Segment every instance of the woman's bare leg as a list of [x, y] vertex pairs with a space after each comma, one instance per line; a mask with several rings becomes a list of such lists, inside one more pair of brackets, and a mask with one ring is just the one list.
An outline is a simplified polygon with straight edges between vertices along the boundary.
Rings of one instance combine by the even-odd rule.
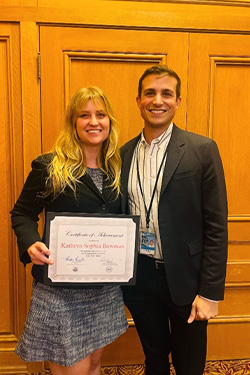
[[87, 357], [76, 363], [74, 366], [68, 367], [49, 362], [51, 371], [53, 375], [100, 375], [101, 371], [101, 358], [103, 350], [103, 348], [100, 348]]
[[63, 366], [50, 362], [50, 368], [53, 375], [89, 375], [90, 373], [91, 359], [91, 355], [87, 357], [78, 362], [73, 366], [69, 367]]
[[101, 348], [95, 351], [95, 352], [91, 354], [91, 363], [89, 375], [100, 375], [101, 373], [101, 359], [102, 353], [104, 349], [105, 348]]

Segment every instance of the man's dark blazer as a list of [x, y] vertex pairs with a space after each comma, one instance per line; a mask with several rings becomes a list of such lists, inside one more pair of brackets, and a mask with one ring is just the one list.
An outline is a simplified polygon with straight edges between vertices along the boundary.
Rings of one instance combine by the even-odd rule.
[[[172, 300], [179, 305], [191, 304], [197, 294], [209, 299], [216, 300], [223, 299], [226, 269], [227, 249], [227, 201], [223, 167], [216, 143], [211, 139], [182, 130], [174, 125], [169, 145], [162, 183], [158, 212], [158, 220], [167, 280]], [[121, 149], [122, 163], [122, 200], [123, 212], [128, 212], [128, 179], [133, 152], [140, 138], [140, 135], [126, 143]]]

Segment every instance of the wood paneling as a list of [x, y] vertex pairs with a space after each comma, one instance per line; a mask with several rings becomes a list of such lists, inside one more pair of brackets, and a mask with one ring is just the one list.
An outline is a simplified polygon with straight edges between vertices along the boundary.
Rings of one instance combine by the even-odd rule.
[[[0, 156], [0, 163], [4, 172], [4, 177], [0, 185], [0, 203], [1, 207], [0, 218], [1, 222], [5, 229], [6, 230], [0, 232], [0, 241], [3, 246], [2, 249], [10, 249], [10, 238], [9, 219], [7, 214], [10, 203], [10, 199], [9, 192], [11, 191], [10, 186], [11, 184], [8, 171], [11, 169], [9, 156], [10, 152], [10, 140], [9, 127], [8, 125], [11, 120], [10, 102], [11, 100], [11, 85], [9, 71], [10, 56], [9, 53], [9, 37], [2, 37], [0, 40], [0, 70], [1, 74], [0, 81], [0, 142], [3, 148], [2, 148]], [[0, 264], [0, 272], [6, 276], [3, 281], [3, 288], [0, 289], [0, 296], [1, 310], [6, 318], [5, 321], [1, 319], [0, 326], [1, 331], [5, 330], [7, 332], [11, 330], [10, 318], [12, 320], [10, 315], [11, 307], [9, 297], [8, 295], [10, 287], [10, 279], [8, 271], [10, 268], [10, 263], [9, 251], [0, 253], [2, 261]]]
[[73, 25], [104, 26], [108, 28], [118, 28], [123, 27], [133, 29], [137, 28], [142, 29], [151, 29], [163, 31], [203, 31], [220, 32], [227, 31], [230, 33], [248, 33], [250, 22], [250, 14], [249, 7], [239, 6], [227, 6], [215, 4], [212, 1], [205, 4], [195, 3], [190, 4], [186, 3], [157, 3], [157, 6], [149, 2], [106, 1], [92, 0], [84, 0], [84, 8], [81, 0], [38, 0], [38, 7], [24, 6], [20, 7], [16, 6], [0, 6], [0, 20], [5, 21], [21, 22], [25, 21], [41, 23], [53, 23], [69, 25]]
[[250, 36], [198, 34], [192, 34], [190, 38], [188, 103], [187, 122], [187, 129], [208, 136], [217, 141], [223, 161], [227, 186], [229, 210], [229, 251], [227, 271], [225, 299], [220, 305], [220, 314], [209, 329], [209, 358], [214, 359], [246, 357], [250, 355], [249, 350], [242, 342], [248, 342], [250, 331], [250, 311], [249, 307], [250, 289], [250, 182], [248, 169], [250, 134], [249, 130], [250, 112], [249, 108], [250, 76]]
[[[227, 185], [229, 208], [229, 216], [243, 217], [250, 214], [250, 177], [248, 171], [249, 143], [250, 139], [249, 128], [250, 112], [249, 108], [250, 76], [250, 53], [249, 46], [250, 36], [216, 35], [190, 35], [190, 53], [188, 118], [187, 123], [188, 129], [211, 137], [218, 143], [223, 161]], [[194, 65], [197, 60], [199, 64]]]
[[[250, 181], [249, 166], [247, 160], [249, 157], [249, 149], [250, 135], [249, 131], [250, 111], [249, 103], [250, 83], [250, 63], [249, 38], [247, 42], [248, 46], [244, 51], [240, 52], [238, 48], [230, 53], [235, 53], [236, 56], [211, 59], [212, 68], [211, 81], [213, 84], [213, 89], [211, 93], [210, 106], [211, 113], [210, 118], [209, 131], [218, 142], [224, 159], [224, 166], [227, 183], [229, 206], [229, 216], [233, 215], [242, 216], [250, 213]], [[240, 53], [246, 57], [236, 58]], [[250, 241], [250, 231], [248, 236]]]
[[[197, 4], [210, 4], [212, 3], [214, 5], [235, 5], [239, 6], [240, 5], [245, 6], [249, 6], [250, 4], [250, 0], [141, 0], [141, 2], [145, 2], [162, 3], [185, 3], [192, 4], [190, 3]], [[125, 1], [123, 0], [109, 0], [112, 1]], [[139, 1], [137, 0], [125, 0], [128, 1]], [[98, 0], [101, 1], [105, 1], [103, 0]]]
[[[0, 234], [1, 274], [0, 306], [2, 311], [0, 327], [0, 372], [13, 374], [42, 369], [44, 364], [25, 364], [13, 352], [23, 326], [30, 299], [31, 285], [30, 266], [23, 268], [18, 259], [15, 239], [10, 226], [9, 212], [23, 185], [24, 180], [30, 169], [30, 161], [40, 153], [50, 149], [61, 128], [66, 104], [75, 90], [85, 85], [99, 85], [110, 97], [121, 128], [120, 144], [138, 133], [143, 125], [135, 101], [138, 79], [146, 67], [156, 63], [166, 63], [180, 74], [182, 81], [182, 102], [175, 121], [181, 127], [214, 138], [220, 149], [225, 169], [229, 202], [229, 254], [225, 300], [220, 303], [219, 316], [209, 322], [208, 349], [208, 359], [245, 358], [250, 356], [248, 343], [250, 332], [250, 180], [248, 171], [250, 110], [248, 105], [250, 88], [250, 0], [216, 0], [130, 1], [84, 0], [84, 8], [81, 0], [0, 0], [0, 36], [0, 131], [1, 153], [0, 158], [2, 169], [0, 185], [1, 209], [0, 217], [2, 225]], [[103, 364], [130, 364], [143, 362], [143, 354], [131, 316], [127, 311], [130, 327], [128, 331], [108, 347], [104, 354]], [[40, 50], [41, 56], [41, 81], [37, 73], [37, 54]]]
[[23, 324], [26, 313], [25, 302], [24, 271], [19, 262], [16, 249], [14, 237], [11, 228], [10, 217], [9, 212], [13, 205], [17, 190], [21, 187], [23, 180], [22, 173], [23, 169], [22, 156], [21, 100], [20, 61], [19, 30], [18, 25], [4, 24], [0, 24], [0, 142], [1, 146], [0, 161], [1, 165], [0, 186], [0, 204], [1, 208], [0, 215], [1, 226], [0, 237], [0, 254], [1, 258], [0, 267], [1, 278], [0, 299], [1, 320], [0, 325], [0, 362], [1, 370], [8, 372], [16, 368], [24, 369], [22, 362], [13, 352]]
[[0, 6], [37, 6], [37, 0], [0, 0]]
[[23, 119], [23, 138], [24, 160], [25, 169], [24, 171], [25, 179], [30, 169], [30, 161], [34, 159], [41, 150], [41, 129], [40, 106], [40, 84], [38, 76], [38, 69], [37, 62], [39, 47], [39, 27], [33, 22], [22, 22], [20, 26], [21, 56], [21, 68], [22, 90], [22, 99], [23, 109], [22, 113]]
[[[69, 98], [78, 88], [91, 85], [100, 86], [110, 98], [114, 108], [116, 116], [120, 125], [120, 144], [138, 134], [142, 127], [142, 122], [136, 102], [138, 78], [148, 66], [159, 63], [166, 63], [177, 66], [183, 80], [183, 104], [177, 116], [180, 126], [185, 128], [186, 114], [187, 63], [188, 59], [188, 35], [184, 33], [165, 33], [127, 30], [116, 30], [48, 27], [44, 26], [41, 29], [41, 73], [42, 107], [42, 136], [43, 152], [50, 149], [62, 126], [63, 114]], [[177, 49], [175, 44], [182, 45], [181, 50]]]
[[249, 358], [249, 348], [248, 344], [250, 327], [250, 321], [245, 321], [241, 316], [241, 320], [235, 322], [232, 318], [231, 323], [227, 323], [215, 324], [210, 323], [208, 326], [208, 347], [210, 352], [209, 357], [212, 359], [225, 359], [225, 349], [226, 347], [227, 358], [234, 359], [238, 359], [239, 352], [243, 356], [240, 358]]

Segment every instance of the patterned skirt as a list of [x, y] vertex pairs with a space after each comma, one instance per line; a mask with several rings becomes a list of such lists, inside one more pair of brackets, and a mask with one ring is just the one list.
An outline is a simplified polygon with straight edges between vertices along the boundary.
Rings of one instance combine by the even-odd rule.
[[33, 284], [33, 291], [29, 311], [26, 319], [25, 326], [15, 351], [24, 361], [50, 361], [57, 364], [65, 366], [72, 366], [98, 349], [112, 342], [119, 336], [126, 331], [128, 326], [123, 304], [122, 293], [118, 286], [105, 286], [99, 289], [69, 289], [46, 286], [38, 282]]

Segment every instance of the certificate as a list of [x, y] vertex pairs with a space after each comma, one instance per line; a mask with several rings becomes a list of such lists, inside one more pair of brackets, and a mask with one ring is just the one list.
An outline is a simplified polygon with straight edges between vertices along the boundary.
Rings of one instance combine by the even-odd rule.
[[45, 265], [45, 277], [44, 282], [48, 285], [61, 285], [61, 286], [90, 284], [91, 285], [116, 284], [135, 284], [137, 256], [138, 250], [139, 216], [127, 215], [106, 215], [74, 213], [62, 213], [48, 212], [46, 218], [46, 227], [45, 231], [46, 241], [46, 245], [51, 251], [50, 257], [54, 261], [52, 265]]

